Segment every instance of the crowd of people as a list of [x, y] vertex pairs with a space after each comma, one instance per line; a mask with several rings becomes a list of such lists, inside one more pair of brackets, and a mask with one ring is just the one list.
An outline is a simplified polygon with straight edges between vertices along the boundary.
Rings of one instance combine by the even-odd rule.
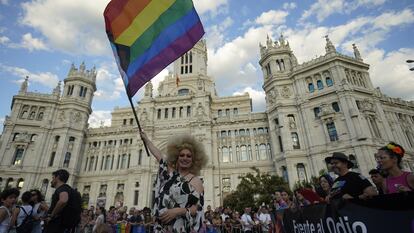
[[378, 167], [369, 172], [372, 182], [360, 174], [350, 170], [354, 165], [344, 153], [336, 152], [325, 159], [336, 175], [335, 179], [328, 174], [320, 175], [317, 186], [296, 189], [292, 193], [288, 190], [279, 190], [274, 193], [272, 202], [256, 206], [246, 206], [242, 212], [226, 207], [213, 208], [208, 205], [205, 209], [203, 196], [204, 190], [203, 185], [198, 176], [201, 169], [206, 164], [206, 156], [202, 145], [193, 138], [189, 136], [175, 138], [168, 144], [166, 157], [149, 139], [142, 131], [141, 136], [160, 165], [157, 180], [157, 190], [153, 208], [138, 209], [134, 207], [129, 208], [125, 206], [117, 207], [112, 206], [107, 210], [103, 207], [97, 207], [91, 206], [87, 209], [80, 210], [80, 194], [66, 183], [69, 177], [69, 173], [62, 169], [53, 172], [51, 184], [55, 190], [49, 207], [46, 203], [40, 191], [35, 189], [20, 194], [19, 190], [15, 188], [4, 190], [0, 196], [1, 201], [0, 212], [0, 233], [13, 232], [31, 232], [35, 233], [74, 232], [84, 233], [105, 232], [117, 233], [170, 232], [249, 233], [258, 232], [262, 233], [277, 232], [283, 227], [278, 213], [289, 208], [298, 208], [319, 203], [329, 203], [339, 199], [367, 199], [375, 196], [414, 190], [414, 173], [402, 171], [401, 162], [405, 152], [402, 146], [394, 143], [390, 143], [379, 149], [376, 155]]

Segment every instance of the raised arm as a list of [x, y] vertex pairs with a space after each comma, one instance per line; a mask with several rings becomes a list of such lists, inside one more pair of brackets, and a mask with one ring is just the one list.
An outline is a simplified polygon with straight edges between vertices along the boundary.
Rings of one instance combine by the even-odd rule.
[[140, 133], [141, 138], [146, 144], [150, 152], [151, 152], [158, 162], [162, 159], [162, 153], [149, 139], [146, 134], [142, 131]]

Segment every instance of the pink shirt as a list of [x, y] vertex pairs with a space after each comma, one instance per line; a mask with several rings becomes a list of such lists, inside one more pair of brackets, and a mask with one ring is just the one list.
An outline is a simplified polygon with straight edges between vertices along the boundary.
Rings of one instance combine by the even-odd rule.
[[398, 193], [399, 191], [398, 187], [402, 185], [412, 190], [408, 183], [407, 178], [408, 175], [412, 173], [409, 172], [403, 172], [403, 174], [399, 176], [395, 177], [387, 177], [386, 180], [387, 193], [389, 194], [394, 193]]

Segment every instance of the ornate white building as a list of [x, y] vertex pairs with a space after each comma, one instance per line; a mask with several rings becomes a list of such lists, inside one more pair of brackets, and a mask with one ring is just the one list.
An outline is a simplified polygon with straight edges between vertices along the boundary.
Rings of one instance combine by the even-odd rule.
[[[257, 167], [261, 171], [280, 175], [292, 185], [297, 181], [309, 179], [313, 175], [317, 176], [320, 170], [327, 168], [323, 159], [336, 150], [348, 154], [357, 165], [356, 169], [365, 174], [376, 165], [374, 154], [379, 147], [390, 141], [400, 143], [407, 150], [403, 166], [410, 171], [414, 166], [414, 103], [386, 96], [373, 86], [368, 71], [369, 65], [363, 62], [358, 49], [354, 46], [354, 58], [340, 54], [326, 37], [326, 54], [300, 65], [283, 36], [274, 43], [269, 37], [265, 46], [260, 45], [260, 62], [263, 72], [267, 106], [266, 112], [252, 112], [251, 98], [247, 93], [239, 96], [220, 97], [216, 94], [214, 80], [207, 73], [207, 56], [206, 43], [203, 39], [190, 51], [174, 63], [174, 73], [169, 74], [159, 85], [158, 96], [153, 96], [153, 88], [151, 83], [146, 84], [144, 96], [137, 106], [142, 126], [158, 147], [164, 150], [169, 137], [179, 134], [190, 133], [204, 144], [209, 158], [208, 166], [201, 173], [204, 182], [206, 203], [218, 207], [226, 194], [235, 189], [239, 181], [239, 176], [251, 172], [251, 167]], [[87, 122], [92, 111], [91, 104], [95, 85], [96, 69], [86, 70], [83, 63], [78, 69], [72, 66], [64, 83], [63, 94], [59, 83], [52, 94], [40, 94], [27, 91], [27, 79], [22, 85], [18, 94], [13, 97], [10, 115], [6, 117], [0, 143], [0, 188], [15, 186], [25, 189], [40, 188], [49, 199], [53, 191], [49, 186], [52, 171], [62, 167], [71, 173], [69, 182], [82, 193], [85, 203], [92, 205], [122, 205], [143, 207], [151, 205], [154, 182], [158, 166], [152, 157], [148, 157], [138, 136], [136, 124], [130, 107], [116, 108], [112, 111], [111, 127], [89, 128]]]

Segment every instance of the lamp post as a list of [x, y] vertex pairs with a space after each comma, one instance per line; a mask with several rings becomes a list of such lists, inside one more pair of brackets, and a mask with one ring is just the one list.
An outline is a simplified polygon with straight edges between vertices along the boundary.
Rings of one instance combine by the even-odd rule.
[[[406, 60], [407, 63], [414, 63], [414, 60]], [[414, 67], [412, 67], [408, 70], [413, 71], [414, 71]]]

